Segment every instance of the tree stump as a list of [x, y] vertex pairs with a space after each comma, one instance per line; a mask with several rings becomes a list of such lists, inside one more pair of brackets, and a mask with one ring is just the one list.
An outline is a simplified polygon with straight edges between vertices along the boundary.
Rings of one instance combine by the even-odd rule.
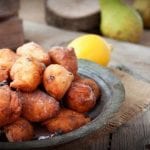
[[93, 28], [98, 28], [99, 24], [100, 16], [99, 12], [100, 12], [98, 0], [75, 0], [47, 0], [45, 4], [46, 18], [47, 23], [55, 26], [63, 28], [72, 30], [89, 31], [95, 29]]

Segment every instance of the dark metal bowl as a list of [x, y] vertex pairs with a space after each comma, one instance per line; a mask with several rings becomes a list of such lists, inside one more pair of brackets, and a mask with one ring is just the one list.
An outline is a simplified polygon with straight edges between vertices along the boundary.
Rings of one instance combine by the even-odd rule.
[[66, 134], [55, 136], [49, 139], [41, 140], [35, 140], [23, 142], [10, 143], [8, 142], [0, 142], [0, 149], [27, 149], [38, 148], [44, 149], [61, 145], [81, 138], [89, 135], [95, 132], [99, 129], [104, 127], [106, 125], [110, 118], [112, 118], [115, 112], [116, 113], [117, 112], [124, 99], [125, 95], [125, 91], [123, 86], [120, 80], [115, 77], [111, 72], [111, 71], [96, 64], [92, 62], [85, 60], [80, 59], [78, 63], [79, 65], [79, 72], [81, 75], [86, 76], [93, 79], [98, 83], [101, 88], [102, 93], [101, 100], [97, 102], [97, 104], [95, 108], [90, 112], [89, 111], [89, 115], [93, 120], [87, 124], [81, 127], [80, 128]]

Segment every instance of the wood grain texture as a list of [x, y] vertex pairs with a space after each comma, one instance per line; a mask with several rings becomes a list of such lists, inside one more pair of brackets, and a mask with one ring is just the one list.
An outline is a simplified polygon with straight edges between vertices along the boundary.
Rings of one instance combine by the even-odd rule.
[[69, 144], [68, 144], [61, 146], [58, 147], [54, 150], [71, 150], [69, 149], [76, 150], [108, 150], [109, 144], [109, 135], [105, 135], [107, 136], [104, 136], [100, 138], [100, 137], [97, 139], [89, 139], [89, 138], [82, 140], [74, 141]]
[[149, 147], [145, 145], [150, 145], [150, 108], [149, 111], [146, 112], [142, 114], [140, 114], [130, 121], [116, 131], [113, 135], [111, 143], [111, 150], [147, 150], [146, 147]]
[[98, 0], [81, 0], [83, 1], [77, 0], [54, 0], [47, 0], [45, 4], [46, 16], [47, 17], [45, 17], [48, 24], [63, 28], [67, 29], [84, 31], [88, 31], [93, 29], [94, 28], [98, 28], [99, 26], [100, 16], [99, 9], [100, 11]]
[[113, 49], [112, 56], [112, 60], [110, 64], [110, 66], [114, 66], [117, 68], [119, 68], [129, 73], [135, 77], [142, 79], [150, 83], [150, 77], [149, 79], [150, 73], [150, 49], [149, 47], [145, 47], [140, 45], [132, 44], [125, 42], [120, 42], [113, 40], [106, 40], [111, 44], [112, 44]]
[[[110, 119], [108, 124], [107, 124], [103, 130], [104, 133], [108, 131], [109, 132], [113, 131], [116, 128], [120, 126], [130, 120], [139, 113], [147, 110], [147, 108], [150, 104], [150, 84], [145, 82], [144, 81], [135, 79], [134, 77], [122, 71], [116, 70], [118, 69], [112, 69], [113, 73], [121, 80], [125, 88], [126, 96], [125, 95], [125, 100], [117, 113], [115, 114], [114, 115], [113, 119]], [[150, 125], [150, 124], [147, 117], [148, 124]], [[143, 129], [144, 131], [144, 128]]]
[[24, 37], [22, 24], [22, 20], [17, 18], [18, 17], [13, 17], [0, 23], [0, 48], [9, 48], [16, 49], [16, 48], [24, 43]]

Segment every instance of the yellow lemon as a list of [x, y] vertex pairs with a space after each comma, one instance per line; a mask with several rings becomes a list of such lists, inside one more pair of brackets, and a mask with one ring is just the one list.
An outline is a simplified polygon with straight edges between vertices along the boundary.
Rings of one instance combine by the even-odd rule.
[[72, 47], [76, 50], [75, 51], [77, 58], [88, 59], [86, 60], [94, 61], [94, 62], [103, 66], [107, 66], [110, 60], [110, 56], [111, 50], [110, 45], [101, 37], [97, 35], [93, 34], [88, 34], [79, 37], [73, 40], [68, 46], [68, 47]]

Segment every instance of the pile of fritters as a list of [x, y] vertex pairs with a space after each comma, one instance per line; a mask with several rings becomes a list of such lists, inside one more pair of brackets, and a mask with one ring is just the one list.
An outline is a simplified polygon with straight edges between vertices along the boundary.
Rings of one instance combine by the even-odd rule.
[[9, 142], [14, 142], [31, 140], [35, 134], [33, 123], [37, 122], [43, 126], [47, 128], [50, 133], [66, 133], [78, 128], [90, 121], [90, 118], [84, 114], [94, 108], [96, 101], [100, 95], [100, 88], [94, 80], [82, 77], [77, 73], [78, 65], [76, 56], [73, 48], [53, 47], [46, 53], [42, 47], [34, 42], [30, 42], [18, 48], [15, 53], [9, 49], [0, 49], [0, 129], [4, 131]]

